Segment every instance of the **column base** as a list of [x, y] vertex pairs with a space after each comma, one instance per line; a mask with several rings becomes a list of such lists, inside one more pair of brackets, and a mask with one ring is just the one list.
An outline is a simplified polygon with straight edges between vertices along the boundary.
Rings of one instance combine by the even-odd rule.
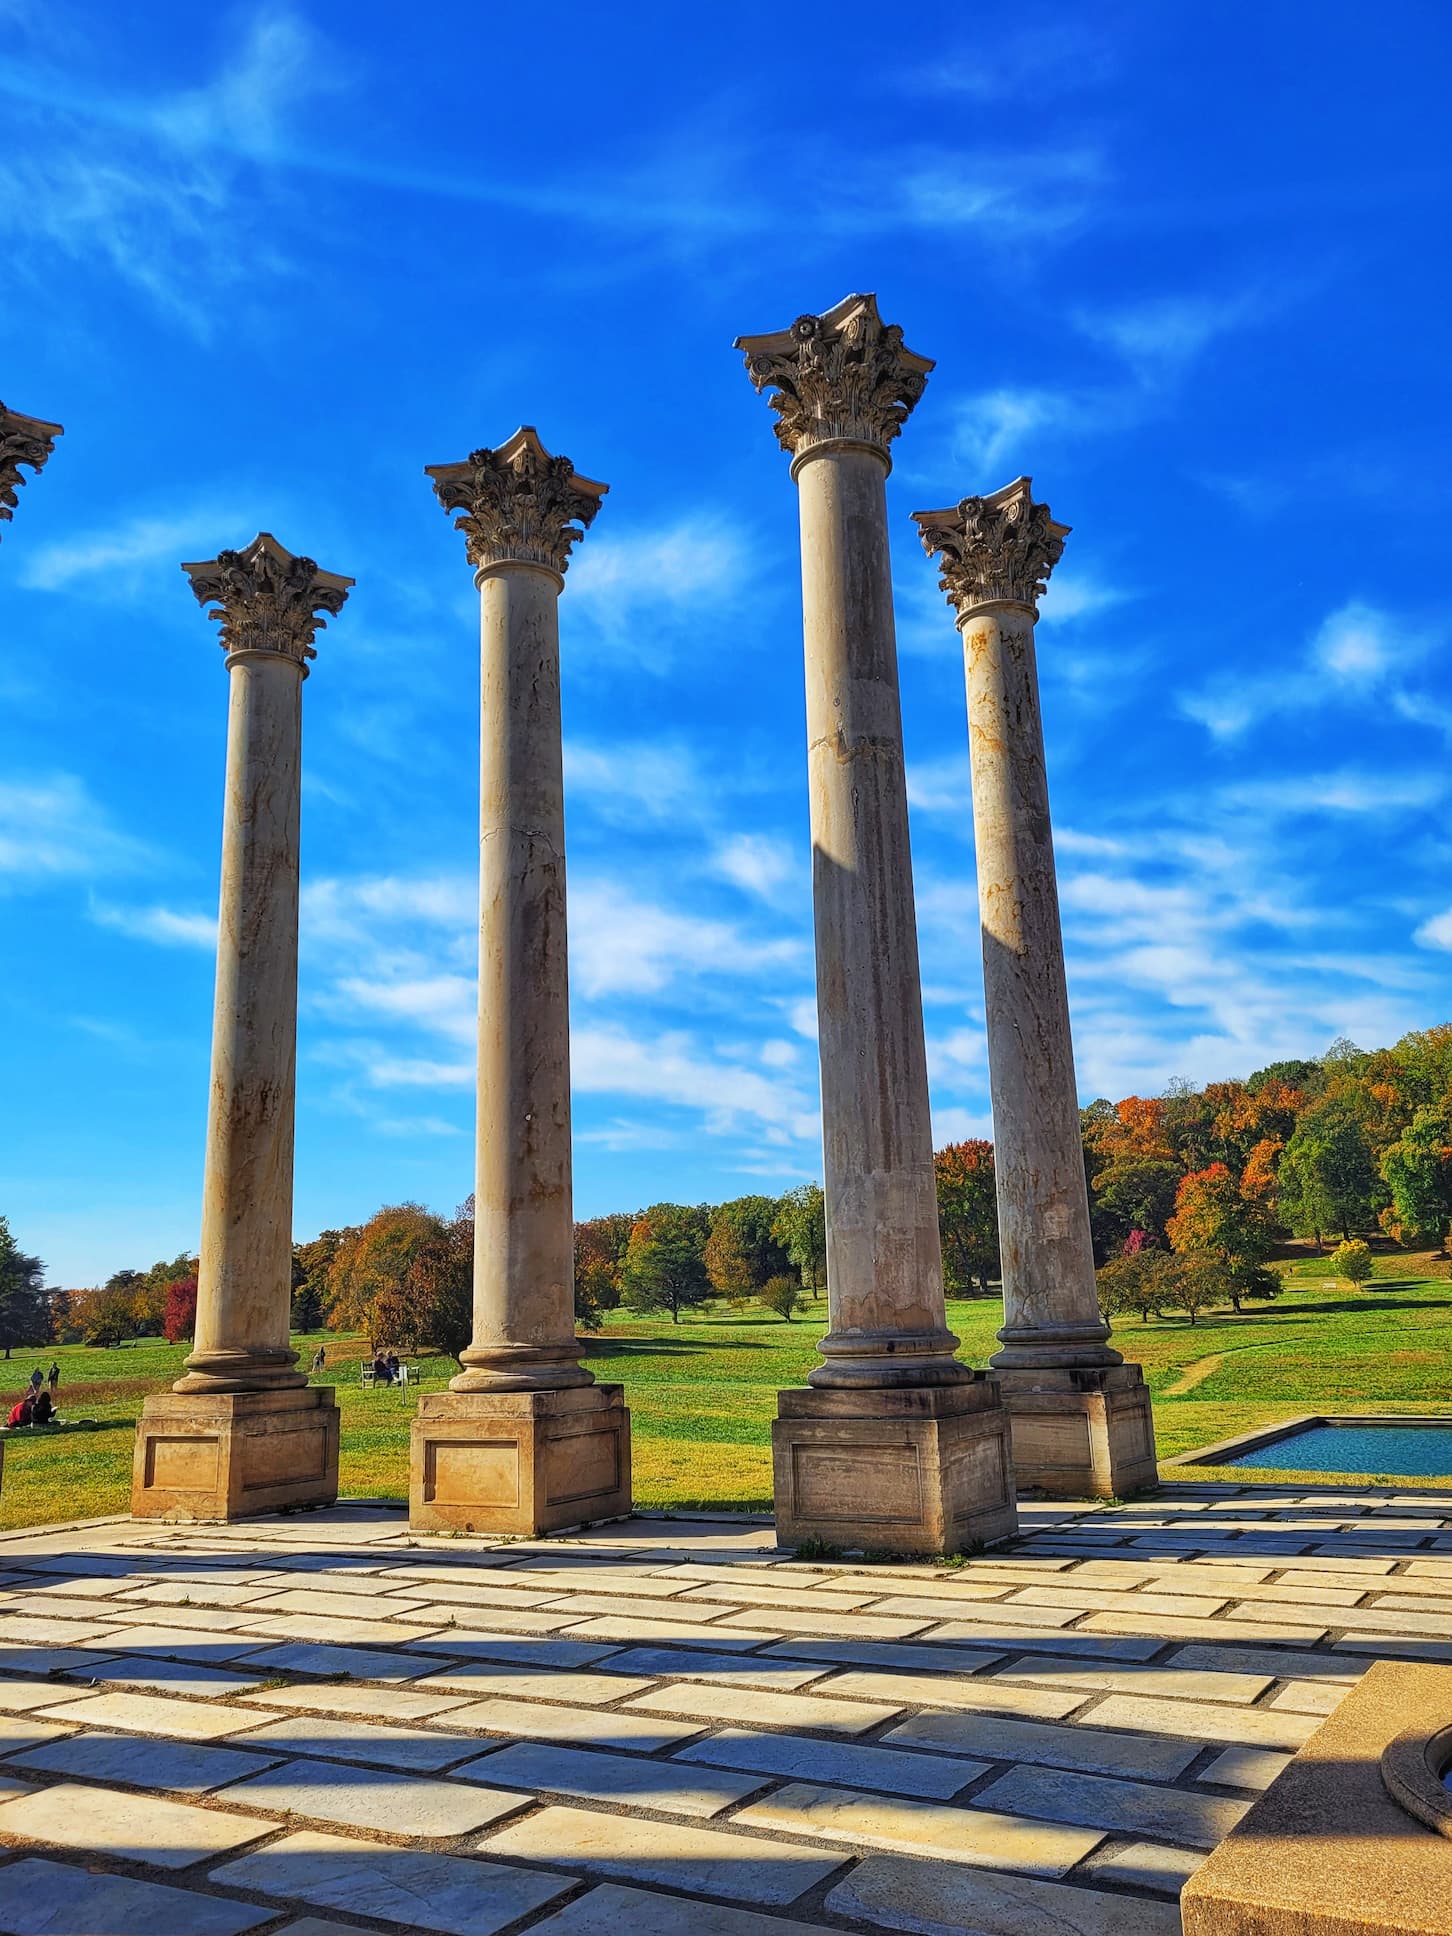
[[1138, 1364], [999, 1371], [998, 1376], [1012, 1425], [1014, 1478], [1018, 1489], [1057, 1497], [1084, 1498], [1126, 1497], [1157, 1487], [1158, 1475], [1150, 1394]]
[[417, 1530], [458, 1530], [479, 1533], [533, 1535], [627, 1516], [631, 1513], [630, 1426], [621, 1384], [530, 1391], [448, 1392], [423, 1395], [412, 1427], [410, 1469], [410, 1526]]
[[792, 1389], [779, 1392], [779, 1415], [773, 1425], [775, 1509], [779, 1543], [792, 1548], [813, 1540], [843, 1548], [946, 1555], [1013, 1535], [1018, 1530], [1007, 1417], [994, 1376], [978, 1371], [969, 1382], [947, 1386], [869, 1390]]
[[338, 1493], [339, 1413], [331, 1386], [308, 1386], [293, 1389], [240, 1393], [166, 1393], [147, 1397], [138, 1426], [133, 1467], [132, 1517], [185, 1521], [230, 1521], [289, 1508], [333, 1505]]

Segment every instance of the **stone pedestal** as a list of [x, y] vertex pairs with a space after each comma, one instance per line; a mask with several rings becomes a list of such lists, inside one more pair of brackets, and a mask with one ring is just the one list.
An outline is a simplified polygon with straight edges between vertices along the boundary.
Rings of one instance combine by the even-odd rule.
[[1452, 1837], [1433, 1828], [1395, 1797], [1398, 1736], [1410, 1746], [1452, 1722], [1452, 1666], [1381, 1662], [1375, 1664], [1185, 1886], [1181, 1901], [1184, 1936], [1445, 1936], [1452, 1927]]
[[967, 1382], [950, 1386], [863, 1390], [817, 1389], [781, 1391], [773, 1435], [775, 1513], [780, 1545], [794, 1548], [811, 1539], [842, 1547], [947, 1555], [1016, 1533], [1017, 1519], [1007, 1416], [994, 1377], [979, 1371]]
[[458, 1530], [478, 1533], [531, 1535], [629, 1516], [631, 1510], [629, 1417], [621, 1385], [591, 1385], [564, 1389], [504, 1391], [452, 1391], [422, 1396], [412, 1429], [410, 1471], [410, 1526], [418, 1530]]
[[1123, 1498], [1156, 1486], [1158, 1477], [1150, 1394], [1139, 1365], [1122, 1365], [997, 1372], [1012, 1430], [1014, 1475], [1017, 1489], [1063, 1498]]
[[332, 1387], [315, 1387], [230, 1393], [164, 1393], [146, 1399], [135, 1445], [131, 1510], [133, 1516], [188, 1521], [226, 1521], [293, 1508], [330, 1506], [337, 1498], [339, 1416]]

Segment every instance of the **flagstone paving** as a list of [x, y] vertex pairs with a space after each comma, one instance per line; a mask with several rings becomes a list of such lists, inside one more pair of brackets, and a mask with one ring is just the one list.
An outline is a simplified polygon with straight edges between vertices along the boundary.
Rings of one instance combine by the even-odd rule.
[[220, 1528], [113, 1521], [0, 1535], [0, 1936], [351, 1936], [420, 1930], [462, 1936], [790, 1936], [845, 1929], [1042, 1936], [1178, 1936], [1177, 1894], [1188, 1876], [1376, 1658], [1452, 1658], [1452, 1496], [1430, 1492], [1188, 1484], [1125, 1507], [1027, 1504], [1020, 1538], [959, 1565], [793, 1558], [763, 1520], [642, 1518], [561, 1538], [508, 1542], [412, 1535], [399, 1509], [357, 1506]]

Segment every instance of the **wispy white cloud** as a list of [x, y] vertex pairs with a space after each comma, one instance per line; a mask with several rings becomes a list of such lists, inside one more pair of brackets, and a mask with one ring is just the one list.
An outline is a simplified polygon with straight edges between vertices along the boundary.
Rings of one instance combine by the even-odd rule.
[[566, 740], [563, 751], [567, 807], [583, 801], [596, 819], [607, 824], [629, 826], [645, 821], [694, 824], [701, 820], [713, 795], [690, 750], [678, 743], [664, 740], [621, 740], [605, 745]]
[[1419, 946], [1452, 952], [1452, 908], [1426, 920], [1415, 930], [1414, 938]]
[[1405, 688], [1401, 682], [1427, 653], [1433, 640], [1425, 629], [1355, 598], [1330, 612], [1297, 657], [1269, 672], [1241, 672], [1221, 677], [1179, 696], [1179, 710], [1205, 726], [1217, 739], [1233, 740], [1264, 720], [1339, 706], [1359, 706], [1379, 692], [1405, 717], [1437, 727], [1443, 724], [1438, 703]]
[[743, 833], [732, 836], [718, 844], [709, 862], [711, 872], [746, 892], [772, 904], [781, 904], [784, 893], [808, 892], [805, 857], [796, 853], [784, 840], [772, 835]]
[[582, 625], [613, 661], [625, 659], [648, 670], [661, 672], [670, 662], [683, 631], [696, 632], [703, 598], [719, 607], [738, 598], [747, 588], [749, 548], [740, 529], [724, 515], [698, 515], [659, 529], [628, 532], [618, 536], [592, 532], [570, 566], [561, 623], [573, 636]]
[[163, 905], [125, 906], [101, 900], [93, 896], [90, 903], [90, 916], [98, 925], [110, 928], [134, 938], [165, 946], [194, 948], [213, 953], [217, 947], [218, 925], [217, 917], [202, 912], [174, 910]]
[[153, 849], [116, 829], [104, 807], [92, 797], [83, 779], [71, 774], [57, 773], [32, 781], [0, 780], [0, 886], [34, 883], [48, 876], [99, 878], [138, 871], [155, 862]]
[[191, 506], [177, 513], [139, 517], [40, 547], [26, 554], [20, 565], [20, 582], [28, 588], [47, 591], [68, 590], [81, 585], [88, 600], [95, 597], [98, 578], [104, 595], [128, 594], [156, 581], [160, 566], [173, 576], [178, 596], [186, 590], [179, 566], [185, 558], [210, 555], [223, 544], [247, 542], [256, 530], [248, 528], [246, 514], [229, 507]]
[[1135, 304], [1104, 310], [1079, 310], [1073, 318], [1084, 335], [1115, 352], [1144, 384], [1156, 385], [1179, 375], [1217, 339], [1268, 319], [1288, 298], [1283, 289], [1274, 300], [1257, 287], [1238, 290], [1157, 296]]
[[805, 947], [796, 939], [755, 936], [728, 920], [692, 915], [656, 905], [623, 891], [618, 882], [589, 881], [571, 888], [571, 977], [573, 985], [588, 999], [610, 995], [658, 993], [680, 978], [747, 978], [776, 975], [804, 963]]

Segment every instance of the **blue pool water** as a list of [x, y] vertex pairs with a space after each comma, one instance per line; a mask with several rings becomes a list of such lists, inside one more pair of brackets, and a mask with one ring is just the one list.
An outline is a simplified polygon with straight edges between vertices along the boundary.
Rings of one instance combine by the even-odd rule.
[[1310, 1473], [1343, 1473], [1365, 1475], [1452, 1476], [1452, 1422], [1446, 1425], [1366, 1426], [1317, 1425], [1226, 1461], [1236, 1468], [1263, 1468]]

